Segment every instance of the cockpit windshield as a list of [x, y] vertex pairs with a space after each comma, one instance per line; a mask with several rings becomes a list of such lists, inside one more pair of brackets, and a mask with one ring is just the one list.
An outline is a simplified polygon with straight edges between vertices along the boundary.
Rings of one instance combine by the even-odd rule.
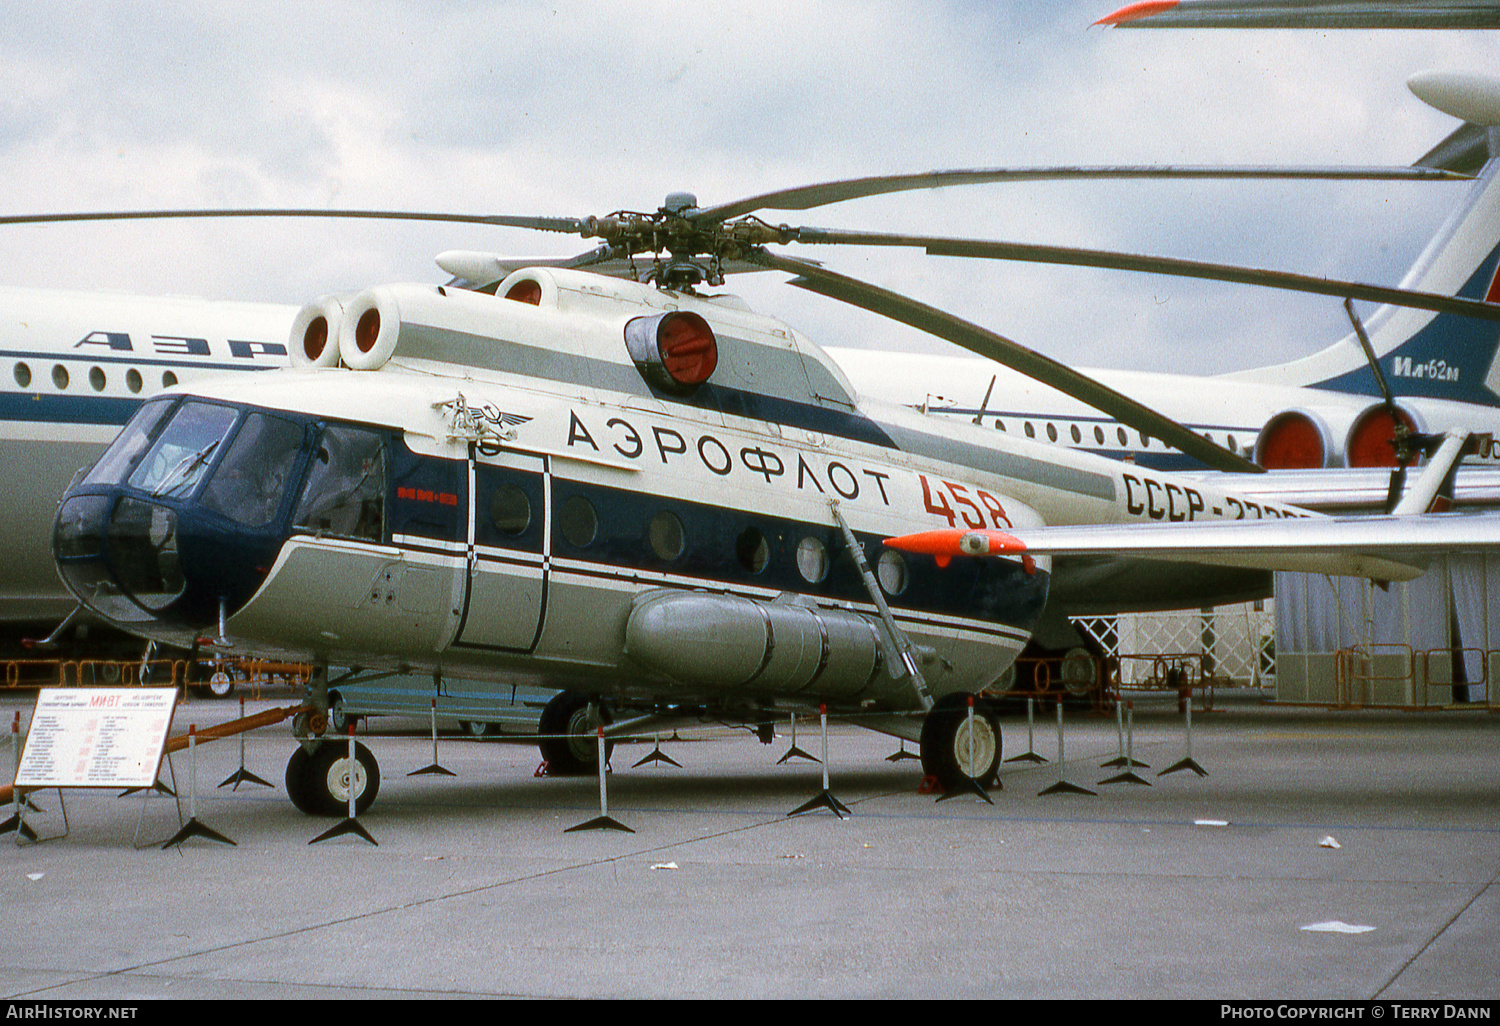
[[53, 547], [58, 569], [71, 590], [101, 615], [123, 624], [162, 623], [189, 634], [241, 607], [261, 586], [289, 535], [309, 534], [384, 544], [389, 530], [392, 430], [326, 422], [295, 411], [259, 409], [194, 397], [165, 397], [146, 402], [80, 483], [69, 488], [54, 524]]
[[120, 434], [90, 470], [84, 479], [83, 484], [110, 484], [119, 482], [130, 472], [148, 444], [157, 425], [173, 404], [173, 399], [150, 400], [141, 407], [122, 430]]
[[195, 489], [207, 470], [216, 449], [234, 425], [238, 412], [229, 407], [189, 401], [180, 405], [128, 479], [128, 483], [157, 497], [166, 496], [186, 497]]
[[203, 506], [216, 510], [249, 527], [261, 527], [271, 522], [279, 509], [306, 432], [301, 424], [257, 412], [248, 413], [224, 456], [214, 471], [201, 499]]

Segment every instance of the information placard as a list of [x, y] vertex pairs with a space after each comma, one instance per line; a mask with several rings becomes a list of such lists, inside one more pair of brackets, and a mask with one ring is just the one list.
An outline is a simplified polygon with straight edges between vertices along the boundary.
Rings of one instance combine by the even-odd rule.
[[38, 696], [15, 783], [17, 788], [86, 787], [151, 787], [154, 783], [176, 702], [176, 688], [42, 688]]

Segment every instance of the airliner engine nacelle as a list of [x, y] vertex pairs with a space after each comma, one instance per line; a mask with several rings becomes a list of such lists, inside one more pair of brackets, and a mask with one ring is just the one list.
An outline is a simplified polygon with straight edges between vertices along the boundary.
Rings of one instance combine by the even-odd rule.
[[344, 365], [354, 370], [379, 370], [394, 353], [401, 334], [401, 308], [392, 289], [373, 288], [357, 294], [346, 305], [338, 339], [339, 356]]
[[[1270, 470], [1314, 469], [1346, 467], [1389, 467], [1395, 465], [1394, 422], [1384, 403], [1372, 403], [1364, 408], [1342, 407], [1297, 408], [1285, 410], [1271, 417], [1260, 431], [1255, 444], [1254, 460]], [[1425, 431], [1425, 421], [1414, 411], [1398, 403], [1397, 415], [1409, 430]]]
[[1325, 420], [1317, 411], [1293, 409], [1280, 412], [1269, 419], [1258, 435], [1254, 451], [1255, 462], [1268, 469], [1318, 469], [1334, 465], [1334, 437]]
[[1356, 417], [1347, 434], [1344, 450], [1344, 465], [1350, 467], [1393, 467], [1397, 465], [1396, 449], [1394, 443], [1397, 419], [1410, 431], [1420, 433], [1426, 432], [1426, 424], [1416, 412], [1397, 403], [1395, 418], [1384, 403], [1370, 405]]

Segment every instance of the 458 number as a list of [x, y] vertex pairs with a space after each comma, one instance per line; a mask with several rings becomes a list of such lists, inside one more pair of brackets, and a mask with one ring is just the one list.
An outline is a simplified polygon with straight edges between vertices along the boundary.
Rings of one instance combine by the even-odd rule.
[[923, 492], [926, 511], [945, 517], [950, 527], [957, 527], [960, 521], [970, 529], [1014, 527], [999, 500], [987, 491], [975, 489], [971, 498], [969, 487], [942, 480], [935, 485], [924, 475], [919, 475]]

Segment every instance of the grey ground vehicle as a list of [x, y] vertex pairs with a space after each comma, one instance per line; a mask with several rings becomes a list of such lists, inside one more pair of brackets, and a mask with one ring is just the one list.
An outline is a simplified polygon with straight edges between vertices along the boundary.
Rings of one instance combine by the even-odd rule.
[[558, 693], [554, 690], [524, 685], [446, 677], [436, 684], [431, 677], [411, 675], [364, 682], [352, 681], [331, 686], [329, 695], [332, 726], [337, 732], [345, 730], [349, 720], [381, 715], [431, 716], [436, 701], [436, 715], [441, 721], [457, 721], [465, 732], [476, 737], [503, 734], [535, 734], [545, 705]]

